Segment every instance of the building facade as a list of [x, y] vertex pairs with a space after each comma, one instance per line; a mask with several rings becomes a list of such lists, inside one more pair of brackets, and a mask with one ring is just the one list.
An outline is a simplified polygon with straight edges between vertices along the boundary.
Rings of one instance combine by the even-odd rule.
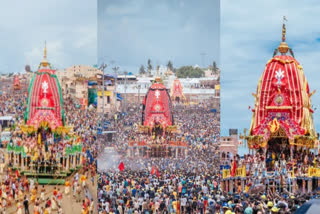
[[62, 70], [57, 70], [56, 73], [60, 83], [62, 92], [64, 97], [65, 98], [69, 97], [70, 98], [75, 99], [80, 102], [80, 99], [87, 99], [88, 97], [88, 81], [97, 79], [97, 75], [102, 74], [102, 71], [94, 67], [86, 65], [75, 65]]

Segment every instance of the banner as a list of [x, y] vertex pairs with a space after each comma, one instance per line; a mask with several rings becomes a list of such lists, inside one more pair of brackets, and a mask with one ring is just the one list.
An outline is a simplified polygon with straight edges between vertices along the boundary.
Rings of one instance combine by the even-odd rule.
[[[104, 91], [104, 96], [112, 96], [112, 91]], [[102, 96], [102, 91], [97, 91], [97, 96]]]
[[122, 101], [123, 99], [119, 93], [117, 93], [117, 100]]
[[88, 89], [88, 102], [89, 106], [91, 104], [97, 105], [97, 90], [95, 88], [92, 88]]

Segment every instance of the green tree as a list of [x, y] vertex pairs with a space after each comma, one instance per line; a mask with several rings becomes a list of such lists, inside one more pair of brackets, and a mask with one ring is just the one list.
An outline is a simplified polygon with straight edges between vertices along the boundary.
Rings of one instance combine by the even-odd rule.
[[212, 66], [212, 71], [216, 71], [217, 69], [216, 62], [214, 60]]
[[153, 67], [152, 66], [151, 61], [149, 58], [147, 63], [148, 65], [147, 69], [148, 67], [148, 73], [151, 74], [151, 71]]
[[186, 77], [193, 78], [199, 78], [204, 76], [204, 72], [201, 68], [197, 67], [196, 68], [192, 66], [182, 66], [176, 70], [176, 76], [179, 78], [188, 78]]
[[142, 64], [139, 70], [140, 75], [141, 74], [145, 74], [146, 73], [145, 69], [143, 65]]
[[218, 68], [215, 61], [213, 61], [213, 63], [211, 67], [211, 69], [213, 73], [214, 74], [218, 74], [219, 69]]

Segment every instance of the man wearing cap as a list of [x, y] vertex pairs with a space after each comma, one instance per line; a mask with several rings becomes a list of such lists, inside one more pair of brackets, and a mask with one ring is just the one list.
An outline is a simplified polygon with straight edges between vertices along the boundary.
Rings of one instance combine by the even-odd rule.
[[271, 213], [272, 214], [278, 213], [280, 209], [275, 206], [273, 208], [272, 206]]

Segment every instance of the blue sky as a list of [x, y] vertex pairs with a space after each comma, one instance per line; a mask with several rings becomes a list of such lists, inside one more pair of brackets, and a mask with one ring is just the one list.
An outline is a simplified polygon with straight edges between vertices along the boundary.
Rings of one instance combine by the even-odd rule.
[[86, 64], [91, 65], [96, 64], [97, 54], [97, 2], [94, 0], [49, 0], [45, 1], [41, 0], [31, 0], [25, 1], [17, 0], [1, 1], [0, 14], [0, 73], [17, 72], [23, 72], [25, 64], [30, 64], [32, 69], [36, 69], [43, 56], [43, 51], [44, 41], [47, 40], [48, 54], [48, 60], [57, 68], [64, 68], [76, 64]]
[[312, 103], [317, 109], [314, 115], [314, 119], [317, 131], [320, 132], [320, 121], [319, 117], [320, 105], [320, 65], [319, 61], [320, 57], [320, 1], [316, 0], [301, 1], [295, 0], [280, 0], [257, 1], [245, 0], [241, 1], [231, 0], [222, 0], [221, 5], [221, 85], [221, 135], [228, 135], [228, 128], [237, 128], [242, 132], [244, 128], [250, 128], [252, 113], [247, 106], [254, 106], [254, 99], [251, 94], [256, 91], [257, 84], [267, 62], [272, 56], [274, 49], [278, 47], [281, 39], [282, 21], [283, 16], [287, 16], [287, 43], [293, 50], [296, 58], [304, 68], [304, 72], [309, 83], [311, 91], [315, 89], [318, 91], [312, 97]]
[[140, 65], [143, 64], [146, 66], [148, 58], [150, 58], [154, 68], [157, 64], [166, 65], [169, 59], [172, 61], [174, 66], [202, 64], [202, 60], [201, 53], [206, 53], [204, 60], [205, 65], [211, 64], [214, 60], [219, 61], [220, 13], [220, 0], [204, 0], [200, 1], [190, 0], [115, 0], [98, 0], [98, 56], [99, 62], [104, 61], [109, 64], [113, 60], [116, 65], [120, 66], [120, 71], [126, 70], [129, 72], [138, 72]]

